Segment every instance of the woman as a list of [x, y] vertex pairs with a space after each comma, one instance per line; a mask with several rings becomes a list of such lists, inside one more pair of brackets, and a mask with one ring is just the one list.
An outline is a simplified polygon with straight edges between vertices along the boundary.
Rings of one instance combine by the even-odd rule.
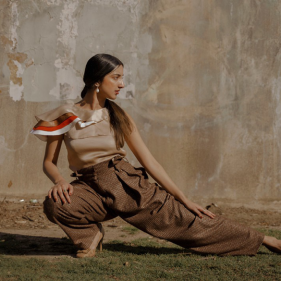
[[[152, 235], [169, 241], [198, 253], [205, 253], [223, 255], [255, 255], [261, 243], [274, 252], [281, 252], [281, 241], [218, 215], [214, 214], [188, 199], [168, 176], [161, 165], [157, 162], [143, 142], [133, 119], [113, 101], [124, 86], [123, 79], [123, 63], [117, 58], [107, 54], [96, 54], [87, 62], [83, 79], [86, 84], [81, 94], [82, 99], [79, 103], [69, 102], [43, 114], [36, 116], [38, 122], [31, 132], [41, 139], [47, 142], [43, 166], [44, 171], [54, 184], [44, 202], [44, 211], [49, 220], [59, 225], [79, 249], [76, 256], [80, 258], [94, 256], [96, 248], [101, 246], [104, 235], [104, 231], [100, 222], [119, 216], [127, 222]], [[64, 141], [68, 152], [69, 167], [73, 172], [75, 180], [69, 183], [61, 176], [57, 167], [57, 163], [62, 141]], [[126, 151], [122, 148], [125, 141], [143, 167], [133, 167], [126, 158]], [[157, 183], [150, 183], [146, 171], [154, 178]]]

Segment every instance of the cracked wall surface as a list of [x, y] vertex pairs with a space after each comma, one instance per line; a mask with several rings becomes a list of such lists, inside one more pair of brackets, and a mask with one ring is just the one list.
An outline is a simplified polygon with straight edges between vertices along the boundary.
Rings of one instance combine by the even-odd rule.
[[[273, 0], [243, 0], [239, 1], [209, 0], [174, 1], [168, 0], [127, 0], [123, 1], [105, 0], [49, 0], [1, 1], [1, 28], [0, 41], [2, 70], [0, 92], [0, 114], [3, 121], [0, 133], [0, 194], [18, 196], [30, 195], [41, 196], [53, 185], [42, 172], [42, 162], [45, 144], [28, 133], [35, 123], [34, 115], [51, 109], [69, 99], [78, 100], [83, 86], [82, 76], [87, 60], [97, 53], [109, 53], [121, 59], [125, 65], [125, 87], [116, 101], [133, 117], [145, 142], [152, 153], [179, 187], [193, 200], [240, 202], [252, 206], [269, 202], [278, 205], [281, 201], [281, 149], [280, 132], [281, 118], [280, 92], [281, 2]], [[68, 180], [70, 172], [66, 160], [66, 152], [63, 147], [59, 162], [60, 171]], [[126, 145], [129, 161], [134, 165], [140, 165]]]

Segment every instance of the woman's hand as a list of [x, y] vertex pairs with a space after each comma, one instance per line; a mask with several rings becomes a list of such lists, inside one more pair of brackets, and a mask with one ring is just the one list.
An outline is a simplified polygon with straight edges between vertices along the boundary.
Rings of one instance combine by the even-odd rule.
[[216, 215], [206, 209], [205, 209], [199, 205], [195, 203], [194, 203], [187, 199], [184, 204], [186, 207], [188, 209], [194, 213], [199, 216], [200, 220], [201, 219], [203, 218], [202, 213], [206, 214], [208, 216], [213, 219]]
[[64, 180], [61, 180], [57, 182], [56, 185], [51, 188], [48, 193], [48, 197], [51, 198], [53, 197], [55, 201], [56, 203], [57, 201], [59, 196], [63, 204], [67, 202], [70, 203], [71, 203], [70, 197], [73, 193], [73, 186]]

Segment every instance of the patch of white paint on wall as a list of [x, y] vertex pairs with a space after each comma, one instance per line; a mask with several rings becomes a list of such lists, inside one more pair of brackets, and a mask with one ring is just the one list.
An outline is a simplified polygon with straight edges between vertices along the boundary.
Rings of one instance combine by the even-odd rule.
[[22, 77], [22, 75], [24, 72], [24, 68], [21, 66], [23, 65], [18, 62], [19, 61], [13, 60], [14, 63], [17, 67], [17, 74], [16, 72], [17, 77]]
[[61, 100], [69, 99], [73, 99], [77, 98], [80, 94], [84, 85], [84, 84], [81, 78], [76, 75], [75, 71], [71, 68], [66, 69], [62, 68], [58, 69], [56, 77], [57, 81], [56, 86], [52, 88], [52, 90], [48, 93], [53, 96], [54, 96], [58, 99], [63, 99]]
[[14, 84], [13, 81], [10, 80], [10, 95], [14, 101], [20, 101], [21, 99], [24, 87], [23, 85]]
[[11, 17], [10, 34], [10, 40], [13, 42], [12, 49], [15, 49], [18, 41], [17, 29], [19, 25], [19, 23], [18, 16], [19, 16], [17, 7], [17, 3], [14, 1], [12, 2], [11, 3]]

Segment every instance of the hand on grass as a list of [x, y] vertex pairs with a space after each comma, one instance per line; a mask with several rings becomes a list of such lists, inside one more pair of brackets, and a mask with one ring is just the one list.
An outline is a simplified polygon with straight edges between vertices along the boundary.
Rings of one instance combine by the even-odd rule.
[[51, 188], [48, 193], [48, 197], [52, 199], [52, 195], [55, 202], [59, 201], [58, 200], [58, 196], [59, 196], [63, 204], [67, 202], [70, 203], [71, 203], [70, 197], [73, 193], [73, 186], [64, 180], [61, 180], [57, 182], [56, 185]]
[[204, 208], [197, 204], [190, 201], [191, 200], [186, 200], [186, 202], [184, 204], [186, 207], [188, 209], [194, 213], [199, 216], [200, 220], [201, 219], [203, 218], [202, 213], [208, 216], [213, 219], [216, 215]]

